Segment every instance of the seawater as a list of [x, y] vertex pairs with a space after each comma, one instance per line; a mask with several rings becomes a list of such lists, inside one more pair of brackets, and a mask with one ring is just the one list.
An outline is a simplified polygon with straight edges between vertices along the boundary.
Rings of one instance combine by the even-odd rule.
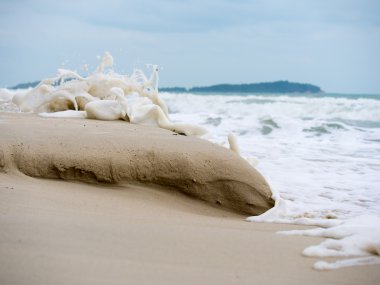
[[312, 219], [346, 219], [365, 214], [380, 216], [380, 142], [380, 95], [306, 94], [235, 94], [231, 95], [217, 94], [161, 93], [161, 97], [166, 101], [173, 121], [178, 121], [199, 124], [210, 130], [209, 139], [217, 143], [227, 145], [226, 138], [232, 131], [237, 137], [243, 156], [255, 156], [259, 162], [256, 167], [265, 177], [273, 189], [279, 192], [286, 205], [286, 214], [289, 221], [304, 217]]

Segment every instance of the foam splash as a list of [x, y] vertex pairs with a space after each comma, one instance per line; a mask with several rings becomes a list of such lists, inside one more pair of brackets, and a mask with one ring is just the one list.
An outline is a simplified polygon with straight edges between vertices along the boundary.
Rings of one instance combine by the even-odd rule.
[[118, 74], [112, 70], [113, 58], [107, 51], [95, 72], [84, 78], [73, 70], [59, 69], [56, 77], [44, 79], [34, 88], [25, 92], [21, 92], [14, 94], [0, 93], [6, 99], [12, 98], [12, 102], [18, 107], [21, 112], [29, 112], [38, 113], [44, 117], [78, 117], [103, 120], [124, 120], [135, 124], [152, 125], [186, 135], [201, 136], [208, 132], [205, 128], [195, 125], [171, 122], [166, 104], [158, 95], [158, 65], [149, 65], [152, 71], [148, 79], [141, 69], [135, 69], [131, 76]]
[[7, 112], [18, 112], [19, 108], [12, 101], [12, 99], [16, 96], [21, 96], [25, 94], [29, 89], [10, 90], [5, 88], [1, 88], [0, 91], [0, 111]]

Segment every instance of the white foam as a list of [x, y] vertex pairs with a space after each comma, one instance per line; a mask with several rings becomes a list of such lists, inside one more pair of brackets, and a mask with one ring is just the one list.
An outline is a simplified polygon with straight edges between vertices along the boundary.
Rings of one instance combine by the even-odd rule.
[[318, 245], [310, 246], [303, 251], [303, 255], [313, 257], [340, 257], [363, 256], [371, 256], [368, 258], [353, 258], [331, 262], [318, 261], [313, 267], [320, 270], [327, 269], [336, 269], [349, 266], [380, 263], [380, 218], [375, 216], [367, 215], [363, 215], [358, 217], [343, 221], [339, 224], [325, 229], [321, 228], [302, 230], [284, 231], [278, 233], [289, 235], [301, 235], [328, 238]]
[[19, 94], [25, 94], [28, 90], [29, 89], [24, 89], [10, 90], [5, 88], [1, 88], [0, 91], [0, 111], [5, 112], [17, 112], [20, 110], [19, 109], [12, 101], [13, 97]]
[[50, 113], [46, 112], [39, 113], [39, 116], [49, 118], [86, 118], [87, 115], [85, 111], [78, 111], [70, 110], [67, 110], [63, 111], [54, 112]]
[[370, 256], [372, 257], [353, 258], [340, 260], [334, 262], [330, 262], [320, 261], [315, 263], [313, 267], [314, 269], [319, 270], [327, 270], [338, 269], [346, 267], [356, 266], [363, 265], [371, 265], [380, 264], [380, 258], [378, 257]]
[[[0, 93], [1, 97], [13, 102], [23, 112], [33, 112], [45, 117], [83, 117], [102, 120], [125, 120], [137, 124], [148, 124], [170, 130], [179, 133], [188, 135], [201, 136], [207, 132], [206, 128], [190, 124], [174, 123], [170, 121], [167, 107], [165, 103], [158, 95], [158, 69], [156, 65], [151, 65], [152, 72], [148, 79], [142, 70], [135, 69], [131, 76], [118, 74], [111, 69], [113, 65], [113, 57], [106, 51], [99, 66], [95, 72], [84, 78], [73, 70], [59, 69], [56, 77], [44, 79], [36, 87], [24, 92], [14, 93], [4, 90]], [[72, 107], [76, 111], [70, 111]]]
[[236, 136], [234, 134], [230, 133], [228, 136], [228, 139], [230, 150], [235, 152], [236, 154], [240, 155], [240, 148], [239, 148]]
[[12, 91], [5, 88], [1, 88], [0, 91], [0, 102], [10, 102], [12, 99], [14, 95], [14, 91], [13, 93]]

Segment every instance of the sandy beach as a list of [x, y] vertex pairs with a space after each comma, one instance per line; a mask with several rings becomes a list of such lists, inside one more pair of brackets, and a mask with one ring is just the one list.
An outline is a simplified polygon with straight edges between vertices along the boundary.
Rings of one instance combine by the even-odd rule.
[[[198, 139], [176, 135], [168, 131], [120, 122], [104, 122], [92, 120], [62, 119], [46, 119], [28, 114], [0, 114], [0, 284], [376, 284], [380, 278], [380, 265], [361, 266], [323, 272], [313, 270], [312, 266], [316, 259], [303, 257], [301, 253], [306, 246], [318, 243], [322, 239], [298, 236], [285, 236], [276, 234], [278, 230], [297, 229], [301, 226], [251, 223], [244, 221], [248, 214], [260, 214], [273, 205], [265, 180], [238, 156], [226, 149]], [[126, 171], [123, 162], [130, 157], [129, 167]], [[177, 151], [171, 156], [174, 147]]]

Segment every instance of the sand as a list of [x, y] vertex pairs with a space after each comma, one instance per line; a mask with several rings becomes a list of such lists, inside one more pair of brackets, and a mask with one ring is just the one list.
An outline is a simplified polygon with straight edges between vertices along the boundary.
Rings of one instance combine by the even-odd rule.
[[[61, 178], [77, 178], [83, 182], [36, 178], [25, 175], [21, 170], [5, 168], [8, 158], [4, 154], [0, 160], [3, 170], [0, 176], [0, 284], [376, 284], [380, 278], [379, 265], [346, 268], [334, 271], [320, 272], [311, 269], [315, 259], [302, 257], [300, 253], [307, 246], [322, 241], [317, 238], [278, 235], [275, 231], [300, 228], [300, 226], [250, 223], [244, 221], [246, 216], [226, 210], [223, 206], [194, 198], [182, 191], [173, 191], [173, 187], [161, 186], [150, 182], [121, 180], [116, 183], [95, 183], [92, 175], [76, 173]], [[2, 147], [12, 138], [24, 138], [28, 129], [19, 127], [17, 132], [0, 133]], [[16, 119], [9, 114], [0, 117], [0, 128], [4, 129], [10, 121], [16, 126]], [[25, 124], [30, 127], [36, 121], [29, 114], [23, 118]], [[102, 133], [110, 130], [99, 126], [97, 132]], [[30, 139], [38, 134], [30, 128], [31, 134]], [[43, 170], [44, 166], [34, 165], [35, 169]], [[97, 123], [97, 121], [79, 123]]]
[[74, 119], [42, 118], [32, 114], [4, 114], [0, 116], [0, 133], [7, 134], [0, 137], [0, 171], [12, 172], [16, 169], [29, 176], [47, 178], [57, 178], [95, 183], [143, 182], [168, 187], [204, 201], [251, 215], [260, 214], [273, 207], [272, 193], [265, 179], [243, 159], [233, 151], [195, 137], [183, 136], [160, 128], [130, 124], [124, 121], [103, 121], [86, 119]]

